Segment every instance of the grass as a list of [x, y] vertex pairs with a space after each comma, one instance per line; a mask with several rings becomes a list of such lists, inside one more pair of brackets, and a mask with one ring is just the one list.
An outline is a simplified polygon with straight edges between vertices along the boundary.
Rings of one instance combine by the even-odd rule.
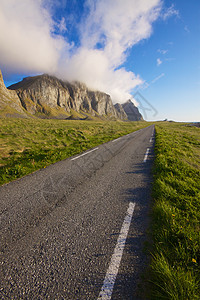
[[200, 256], [200, 228], [199, 224], [200, 216], [200, 128], [192, 127], [185, 124], [167, 123], [156, 125], [156, 135], [154, 173], [153, 193], [152, 226], [151, 230], [152, 238], [152, 244], [150, 249], [152, 257], [149, 276], [149, 283], [150, 299], [175, 299], [180, 300], [193, 299], [200, 299], [199, 279], [200, 277], [199, 260]]
[[101, 121], [86, 121], [34, 119], [23, 119], [5, 118], [0, 120], [0, 184], [6, 183], [31, 173], [37, 170], [45, 167], [51, 164], [84, 151], [88, 149], [139, 129], [148, 126], [149, 124], [145, 122], [121, 122], [115, 121], [111, 122]]

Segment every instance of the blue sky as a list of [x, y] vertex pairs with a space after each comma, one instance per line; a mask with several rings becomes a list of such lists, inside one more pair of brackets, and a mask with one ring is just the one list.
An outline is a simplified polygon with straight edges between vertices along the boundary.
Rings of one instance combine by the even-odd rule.
[[1, 29], [0, 36], [0, 67], [2, 71], [6, 86], [18, 81], [27, 76], [48, 73], [59, 77], [65, 80], [79, 80], [86, 83], [91, 89], [98, 89], [110, 94], [114, 102], [122, 103], [131, 98], [137, 101], [141, 112], [147, 120], [159, 120], [166, 119], [180, 121], [200, 121], [200, 0], [180, 0], [172, 1], [148, 0], [56, 0], [0, 0], [0, 25]]

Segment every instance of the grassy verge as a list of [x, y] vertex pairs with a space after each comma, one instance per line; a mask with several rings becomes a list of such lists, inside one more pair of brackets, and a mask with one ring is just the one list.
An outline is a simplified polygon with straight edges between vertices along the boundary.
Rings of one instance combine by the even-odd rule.
[[149, 124], [145, 122], [121, 122], [115, 121], [111, 122], [101, 121], [78, 121], [29, 119], [8, 119], [0, 119], [0, 184], [3, 184], [28, 174], [34, 171], [71, 156], [103, 143], [144, 127], [148, 126]]
[[180, 300], [193, 299], [200, 299], [199, 281], [200, 275], [199, 269], [200, 247], [200, 228], [199, 224], [200, 216], [200, 128], [192, 127], [181, 124], [170, 124], [156, 125], [156, 136], [154, 174], [153, 197], [152, 226], [152, 249], [151, 247], [152, 258], [149, 277], [150, 299], [175, 299]]

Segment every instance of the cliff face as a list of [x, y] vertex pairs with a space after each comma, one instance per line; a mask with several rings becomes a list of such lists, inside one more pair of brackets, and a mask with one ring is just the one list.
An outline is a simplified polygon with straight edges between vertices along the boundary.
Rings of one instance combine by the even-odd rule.
[[4, 84], [1, 72], [0, 73], [0, 104], [1, 116], [3, 110], [8, 111], [14, 115], [18, 114], [25, 117], [33, 115], [37, 117], [47, 118], [74, 119], [81, 119], [90, 118], [90, 116], [97, 116], [102, 118], [127, 120], [136, 121], [143, 119], [138, 110], [130, 100], [122, 105], [118, 103], [113, 105], [111, 98], [108, 94], [102, 92], [89, 90], [86, 85], [79, 82], [75, 82], [71, 83], [60, 80], [55, 77], [46, 74], [38, 76], [25, 78], [20, 82], [11, 86], [7, 89]]
[[69, 111], [69, 107], [68, 102], [70, 96], [68, 90], [64, 89], [60, 82], [55, 78], [51, 77], [47, 75], [41, 75], [43, 76], [29, 77], [25, 78], [20, 82], [9, 87], [10, 90], [15, 90], [20, 100], [22, 105], [29, 113], [34, 115], [41, 114], [47, 115], [51, 113], [58, 108], [60, 115], [64, 114]]
[[23, 106], [29, 113], [34, 114], [42, 113], [46, 114], [51, 113], [56, 111], [60, 117], [69, 116], [71, 110], [78, 112], [88, 113], [93, 116], [97, 115], [118, 118], [118, 113], [114, 107], [110, 96], [104, 93], [97, 91], [90, 91], [84, 84], [77, 82], [70, 83], [68, 82], [64, 82], [54, 77], [45, 74], [40, 76], [26, 78], [22, 81], [9, 87], [10, 90], [15, 90], [20, 99]]
[[118, 103], [114, 105], [115, 109], [117, 113], [118, 118], [121, 119], [127, 120], [128, 118], [128, 117], [123, 108], [121, 104]]
[[13, 115], [17, 117], [26, 117], [26, 113], [21, 104], [20, 100], [15, 91], [8, 90], [5, 86], [2, 74], [0, 69], [0, 105], [1, 115], [6, 116], [4, 117]]
[[143, 120], [143, 118], [138, 109], [133, 103], [131, 100], [128, 100], [126, 103], [122, 104], [122, 106], [128, 118], [128, 120], [133, 121], [139, 121]]

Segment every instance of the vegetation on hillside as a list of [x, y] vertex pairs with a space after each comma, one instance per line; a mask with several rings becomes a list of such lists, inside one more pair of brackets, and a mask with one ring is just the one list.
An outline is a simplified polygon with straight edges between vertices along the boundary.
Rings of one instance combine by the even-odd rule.
[[43, 168], [51, 164], [69, 157], [106, 142], [149, 125], [145, 122], [123, 122], [115, 121], [111, 122], [101, 121], [88, 121], [33, 119], [22, 119], [6, 118], [0, 120], [0, 185], [21, 177], [41, 168]]
[[152, 227], [152, 244], [151, 251], [152, 257], [150, 273], [148, 276], [150, 284], [151, 299], [175, 299], [180, 300], [193, 299], [199, 299], [200, 292], [199, 287], [200, 271], [199, 267], [200, 249], [200, 228], [199, 224], [200, 216], [200, 128], [193, 127], [184, 124], [168, 123], [164, 123], [156, 126], [156, 135], [154, 173], [153, 194]]

